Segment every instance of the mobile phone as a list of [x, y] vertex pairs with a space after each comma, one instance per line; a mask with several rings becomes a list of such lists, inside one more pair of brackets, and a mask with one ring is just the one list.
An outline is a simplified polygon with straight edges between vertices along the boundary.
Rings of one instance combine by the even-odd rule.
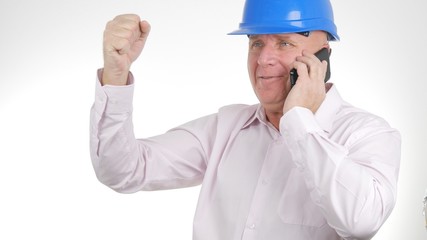
[[[327, 67], [325, 78], [324, 82], [326, 83], [329, 80], [330, 76], [330, 63], [329, 59], [330, 53], [328, 49], [326, 48], [322, 48], [322, 49], [315, 53], [314, 55], [319, 58], [320, 61], [326, 60], [328, 64]], [[290, 78], [291, 86], [293, 87], [295, 84], [297, 80], [298, 76], [297, 71], [296, 69], [292, 69], [290, 72]]]

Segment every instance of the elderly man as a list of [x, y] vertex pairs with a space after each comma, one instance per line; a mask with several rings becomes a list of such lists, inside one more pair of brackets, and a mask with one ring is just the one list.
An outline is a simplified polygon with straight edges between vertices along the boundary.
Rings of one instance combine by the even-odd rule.
[[[247, 0], [240, 28], [230, 34], [249, 36], [248, 60], [249, 79], [260, 104], [254, 105], [232, 105], [221, 108], [217, 113], [194, 120], [172, 129], [164, 134], [145, 139], [134, 139], [132, 116], [133, 77], [129, 72], [131, 65], [141, 54], [151, 26], [136, 15], [120, 15], [106, 25], [104, 37], [104, 68], [99, 70], [96, 88], [96, 100], [91, 111], [91, 157], [98, 180], [119, 192], [180, 188], [203, 184], [194, 220], [194, 240], [285, 239], [297, 240], [370, 239], [378, 230], [390, 214], [395, 204], [400, 155], [400, 134], [381, 118], [352, 106], [344, 101], [333, 84], [325, 81], [329, 64], [327, 60], [321, 61], [313, 54], [324, 48], [330, 53], [329, 41], [339, 40], [333, 17], [332, 8], [328, 0]], [[289, 81], [292, 71], [298, 75], [296, 83]]]

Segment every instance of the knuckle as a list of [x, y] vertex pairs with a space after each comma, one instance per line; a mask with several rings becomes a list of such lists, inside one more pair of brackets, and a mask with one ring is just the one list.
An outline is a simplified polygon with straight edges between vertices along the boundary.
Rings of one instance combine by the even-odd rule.
[[111, 20], [107, 22], [105, 28], [106, 29], [110, 29], [115, 25], [115, 21], [113, 20]]
[[122, 38], [127, 39], [131, 39], [133, 36], [133, 31], [132, 31], [128, 29], [124, 28], [120, 30], [120, 33], [118, 33], [118, 37], [119, 36]]
[[119, 21], [125, 21], [138, 22], [140, 21], [140, 17], [136, 14], [123, 14], [121, 15], [117, 15], [115, 19]]
[[128, 18], [130, 14], [119, 14], [121, 15], [117, 15], [114, 19], [115, 20], [120, 20], [126, 18]]
[[128, 44], [129, 46], [129, 42], [128, 39], [122, 38], [118, 38], [114, 41], [114, 45], [119, 49], [126, 47]]
[[140, 21], [140, 17], [138, 15], [134, 14], [130, 14], [130, 18], [139, 23]]

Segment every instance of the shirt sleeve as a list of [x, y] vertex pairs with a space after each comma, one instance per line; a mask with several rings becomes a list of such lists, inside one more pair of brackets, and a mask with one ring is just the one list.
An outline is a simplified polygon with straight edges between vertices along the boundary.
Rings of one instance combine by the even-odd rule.
[[[193, 186], [201, 183], [206, 167], [207, 157], [211, 142], [210, 136], [214, 135], [216, 119], [214, 115], [205, 117], [183, 125], [161, 135], [145, 139], [136, 139], [134, 135], [132, 117], [132, 104], [134, 87], [133, 82], [133, 77], [130, 73], [129, 85], [123, 86], [101, 86], [99, 79], [102, 75], [99, 69], [95, 92], [95, 101], [91, 109], [90, 120], [90, 147], [92, 163], [97, 177], [102, 183], [119, 192], [128, 193], [143, 190], [152, 190], [178, 188]], [[205, 129], [210, 129], [211, 133]]]
[[339, 235], [345, 239], [370, 239], [378, 230], [390, 214], [396, 201], [396, 193], [400, 156], [400, 134], [395, 130], [389, 127], [385, 122], [375, 118], [362, 124], [350, 125], [354, 128], [346, 136], [342, 136], [346, 141], [331, 140], [328, 134], [320, 127], [311, 111], [304, 108], [296, 107], [284, 115], [281, 120], [280, 126], [282, 134], [290, 146], [293, 160], [299, 170], [303, 173], [306, 185], [310, 191], [312, 200], [318, 205], [329, 225], [335, 229]]

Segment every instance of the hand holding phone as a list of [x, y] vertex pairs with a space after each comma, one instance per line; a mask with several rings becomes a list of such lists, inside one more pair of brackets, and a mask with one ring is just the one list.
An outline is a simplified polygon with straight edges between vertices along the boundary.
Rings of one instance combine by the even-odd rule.
[[[286, 97], [283, 108], [283, 114], [285, 114], [292, 108], [297, 106], [309, 109], [314, 115], [319, 108], [326, 96], [326, 89], [323, 83], [329, 80], [330, 75], [329, 52], [327, 48], [322, 48], [321, 50], [315, 53], [316, 57], [321, 61], [328, 61], [324, 82], [319, 82], [318, 79], [311, 79], [314, 81], [307, 81], [310, 86], [305, 85], [305, 88], [303, 83], [300, 88], [296, 88], [290, 91]], [[292, 69], [290, 73], [291, 88], [296, 82], [298, 77], [296, 69]], [[318, 65], [318, 63], [316, 67], [323, 67]], [[319, 70], [318, 74], [322, 73]], [[301, 62], [297, 64], [304, 64]], [[318, 77], [317, 75], [312, 77]], [[309, 70], [310, 71], [309, 67], [307, 66]]]
[[[330, 63], [329, 59], [330, 53], [328, 49], [326, 48], [322, 48], [322, 49], [315, 53], [314, 55], [321, 61], [326, 60], [328, 64], [327, 63], [327, 68], [324, 82], [326, 83], [329, 80], [330, 76]], [[297, 80], [298, 76], [297, 71], [296, 69], [292, 69], [290, 72], [290, 78], [291, 86], [292, 88], [295, 84]]]

